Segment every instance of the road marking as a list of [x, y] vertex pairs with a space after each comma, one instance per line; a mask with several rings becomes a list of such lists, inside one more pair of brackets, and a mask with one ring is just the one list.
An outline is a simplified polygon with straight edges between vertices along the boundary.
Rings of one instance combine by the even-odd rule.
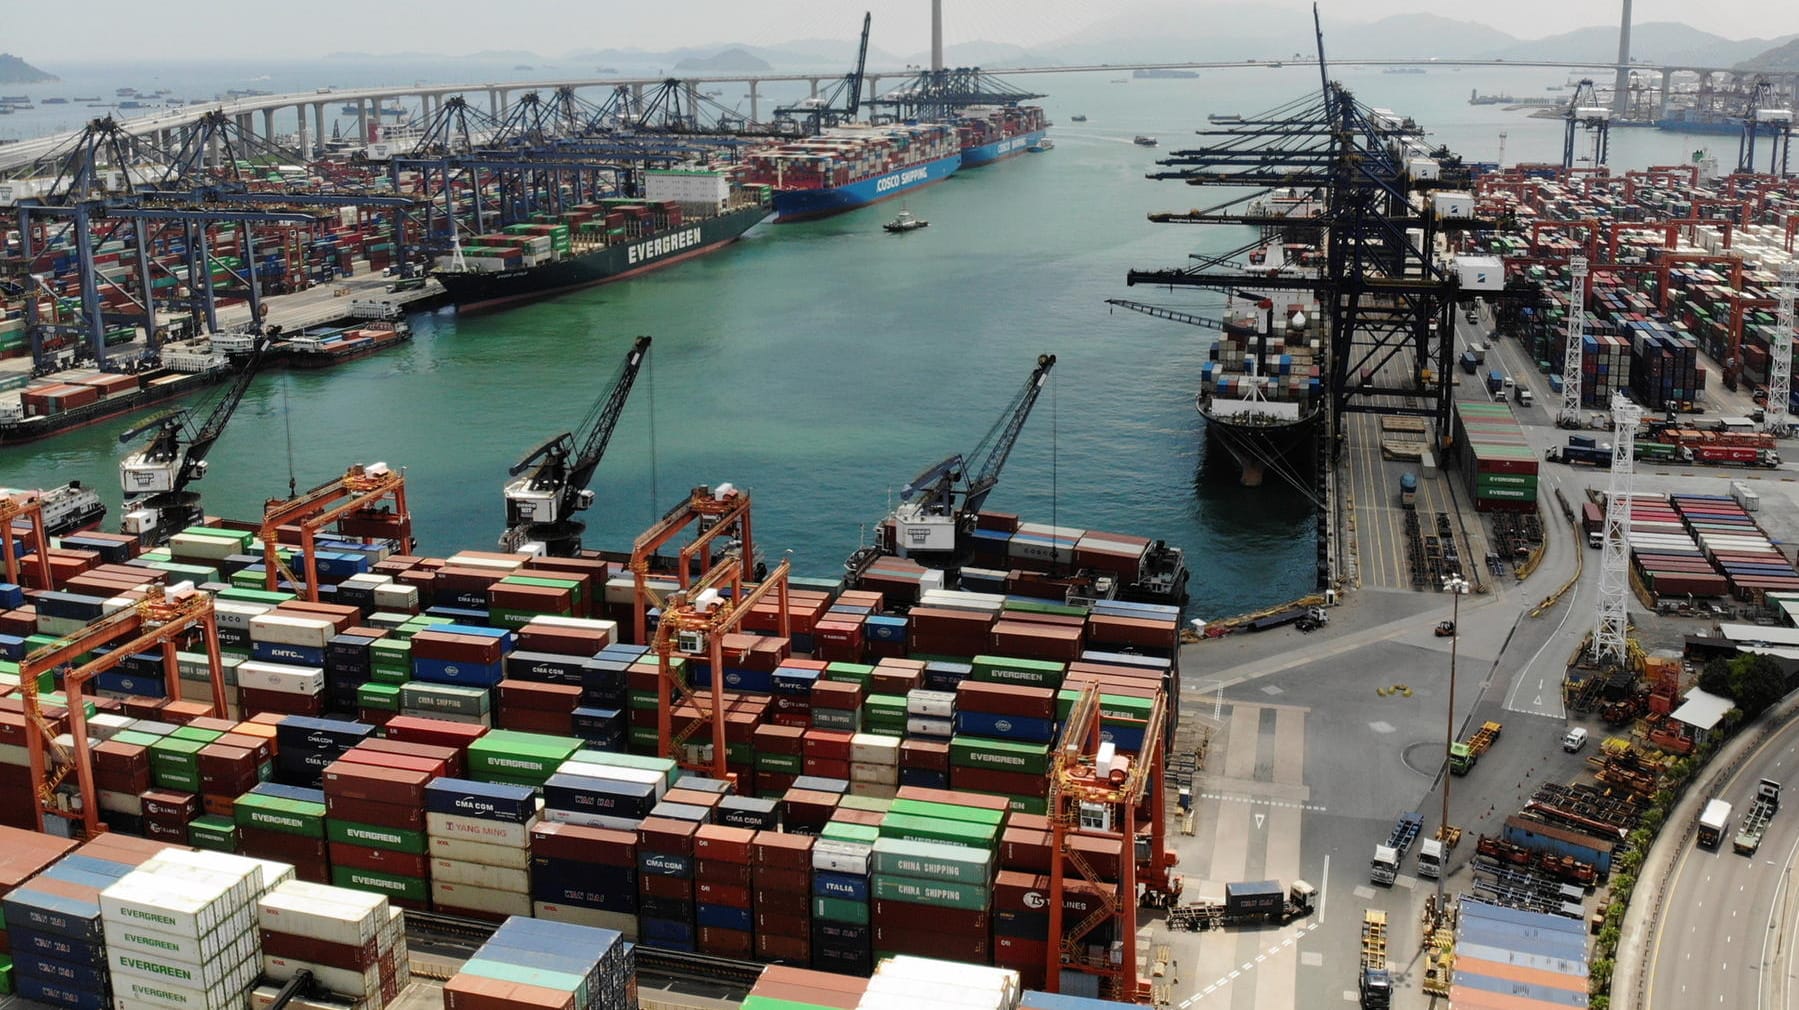
[[[1179, 1004], [1183, 1010], [1225, 988], [1232, 981], [1255, 968], [1259, 964], [1289, 948], [1322, 926], [1322, 919], [1313, 921], [1251, 960], [1247, 960], [1238, 967], [1205, 987]], [[1302, 962], [1310, 966], [1322, 965], [1322, 955], [1316, 955], [1316, 960], [1307, 960], [1315, 955], [1301, 954]]]
[[1265, 822], [1266, 814], [1259, 812], [1254, 815], [1257, 830], [1262, 830]]
[[1325, 911], [1328, 900], [1330, 865], [1330, 856], [1328, 852], [1324, 858], [1321, 883], [1318, 893], [1319, 901], [1317, 923], [1321, 926], [1325, 920]]
[[1277, 808], [1298, 809], [1313, 812], [1327, 812], [1327, 808], [1323, 805], [1307, 803], [1275, 800], [1237, 794], [1227, 794], [1206, 792], [1199, 794], [1199, 798], [1221, 801], [1238, 802]]

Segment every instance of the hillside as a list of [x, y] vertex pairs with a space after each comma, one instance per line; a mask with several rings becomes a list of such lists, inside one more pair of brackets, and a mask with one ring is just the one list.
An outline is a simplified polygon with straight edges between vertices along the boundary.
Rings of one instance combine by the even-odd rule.
[[1763, 52], [1738, 65], [1738, 69], [1761, 71], [1790, 72], [1799, 72], [1799, 37]]
[[675, 63], [674, 68], [677, 72], [708, 74], [733, 73], [766, 73], [773, 70], [772, 64], [739, 48], [731, 48], [710, 57], [686, 57]]
[[47, 73], [27, 63], [21, 58], [8, 53], [0, 53], [0, 84], [6, 85], [39, 83], [60, 81], [57, 76]]

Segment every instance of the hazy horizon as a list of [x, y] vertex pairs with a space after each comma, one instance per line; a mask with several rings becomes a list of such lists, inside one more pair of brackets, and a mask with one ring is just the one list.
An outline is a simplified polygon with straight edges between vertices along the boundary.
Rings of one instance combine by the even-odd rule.
[[[668, 8], [631, 8], [614, 1], [540, 0], [496, 25], [491, 4], [465, 0], [438, 0], [422, 21], [413, 5], [314, 0], [300, 17], [221, 17], [217, 0], [165, 0], [153, 6], [122, 0], [93, 0], [82, 7], [80, 31], [71, 30], [68, 13], [52, 5], [9, 4], [6, 49], [53, 74], [55, 66], [115, 61], [191, 60], [204, 52], [221, 61], [317, 59], [336, 52], [456, 57], [479, 52], [529, 51], [551, 61], [580, 50], [714, 48], [737, 44], [775, 48], [794, 41], [856, 38], [865, 8], [875, 16], [872, 46], [900, 57], [921, 53], [929, 47], [929, 0], [852, 4], [805, 0], [764, 0], [753, 5], [730, 0], [677, 0], [682, 16], [671, 19]], [[945, 42], [950, 45], [978, 42], [1040, 47], [1065, 42], [1096, 25], [1142, 14], [1142, 34], [1153, 37], [1170, 16], [1194, 19], [1185, 28], [1204, 27], [1207, 11], [1244, 5], [1201, 2], [1176, 6], [1160, 0], [1107, 3], [1083, 0], [944, 0]], [[1799, 32], [1799, 4], [1770, 5], [1763, 0], [1717, 0], [1698, 7], [1669, 0], [1634, 0], [1633, 23], [1678, 22], [1731, 39], [1766, 38]], [[1442, 16], [1486, 25], [1524, 39], [1542, 38], [1585, 27], [1618, 25], [1620, 3], [1613, 1], [1518, 0], [1502, 5], [1434, 11]], [[1321, 6], [1328, 51], [1332, 27], [1426, 11], [1414, 0], [1327, 0]], [[1302, 2], [1261, 5], [1280, 12], [1308, 9]]]

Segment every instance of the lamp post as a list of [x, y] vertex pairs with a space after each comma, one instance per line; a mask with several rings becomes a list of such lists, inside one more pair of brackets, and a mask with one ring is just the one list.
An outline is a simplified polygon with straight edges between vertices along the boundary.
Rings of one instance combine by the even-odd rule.
[[[1459, 603], [1461, 596], [1469, 591], [1469, 584], [1460, 573], [1454, 573], [1443, 579], [1443, 589], [1452, 594], [1452, 625], [1448, 701], [1446, 717], [1445, 756], [1441, 817], [1439, 829], [1439, 839], [1444, 835], [1449, 825], [1452, 757], [1451, 751], [1455, 735], [1454, 709], [1455, 703], [1457, 647], [1459, 639]], [[1447, 869], [1447, 850], [1439, 867], [1436, 883], [1437, 916], [1441, 917], [1445, 910], [1445, 880]]]

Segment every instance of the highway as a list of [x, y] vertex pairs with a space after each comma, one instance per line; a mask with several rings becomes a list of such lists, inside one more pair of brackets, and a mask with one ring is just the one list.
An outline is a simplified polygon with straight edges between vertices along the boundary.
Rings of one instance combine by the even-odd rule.
[[[1799, 902], [1793, 894], [1795, 862], [1799, 862], [1799, 816], [1791, 808], [1791, 791], [1787, 792], [1788, 808], [1774, 818], [1756, 855], [1747, 857], [1733, 853], [1729, 838], [1713, 853], [1695, 845], [1693, 824], [1672, 825], [1667, 829], [1682, 847], [1672, 869], [1641, 1005], [1651, 1010], [1688, 1010], [1699, 1007], [1758, 1008], [1787, 1006], [1796, 973], [1795, 946], [1799, 941]], [[1716, 794], [1733, 805], [1732, 836], [1761, 777], [1790, 782], [1799, 768], [1799, 720], [1786, 725], [1755, 749]]]

